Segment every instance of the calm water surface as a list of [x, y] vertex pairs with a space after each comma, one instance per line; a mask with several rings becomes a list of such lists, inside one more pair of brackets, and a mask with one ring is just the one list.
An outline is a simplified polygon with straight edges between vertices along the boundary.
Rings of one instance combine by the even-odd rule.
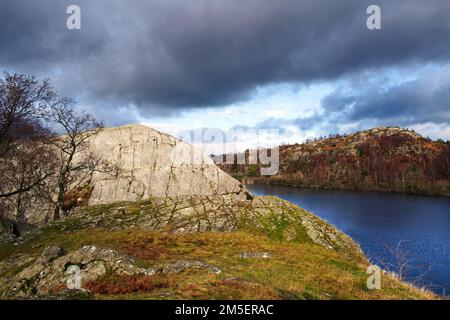
[[395, 248], [401, 240], [403, 250], [410, 261], [407, 275], [410, 281], [425, 273], [425, 277], [421, 278], [420, 284], [428, 287], [438, 293], [450, 294], [450, 197], [431, 197], [378, 193], [300, 189], [298, 188], [260, 185], [250, 185], [249, 190], [256, 195], [274, 195], [296, 204], [329, 222], [353, 238], [373, 262], [379, 264], [381, 260], [386, 264], [397, 264], [398, 259], [391, 253], [389, 248]]

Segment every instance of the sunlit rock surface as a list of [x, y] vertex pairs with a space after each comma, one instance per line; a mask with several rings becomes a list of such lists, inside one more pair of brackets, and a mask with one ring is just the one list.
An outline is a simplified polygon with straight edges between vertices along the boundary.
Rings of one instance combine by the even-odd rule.
[[91, 183], [93, 190], [89, 200], [89, 204], [104, 204], [119, 201], [136, 201], [145, 200], [152, 196], [212, 195], [219, 194], [235, 195], [245, 197], [246, 191], [239, 182], [225, 173], [215, 165], [213, 161], [200, 150], [189, 144], [171, 136], [142, 125], [134, 125], [105, 129], [90, 139], [90, 151], [104, 160], [117, 165], [120, 169], [117, 176], [96, 171], [93, 175]]

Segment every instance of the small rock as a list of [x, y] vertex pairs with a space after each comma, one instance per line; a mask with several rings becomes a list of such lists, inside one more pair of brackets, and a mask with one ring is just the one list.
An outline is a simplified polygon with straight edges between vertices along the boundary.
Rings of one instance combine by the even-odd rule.
[[242, 252], [244, 253], [240, 253], [238, 256], [244, 259], [249, 259], [256, 258], [267, 259], [271, 258], [271, 255], [269, 253], [265, 252], [257, 253], [259, 252]]
[[177, 234], [181, 234], [185, 232], [185, 229], [181, 227], [182, 228], [180, 228], [174, 231], [176, 232], [173, 233]]
[[91, 245], [92, 246], [87, 245], [89, 246], [84, 246], [82, 249], [87, 252], [90, 253], [92, 253], [96, 251], [97, 249], [96, 247]]
[[47, 263], [51, 262], [57, 258], [62, 256], [65, 254], [65, 250], [61, 247], [56, 245], [52, 245], [52, 246], [47, 247], [42, 253], [38, 260], [39, 263]]
[[221, 270], [216, 267], [212, 267], [212, 265], [209, 269], [212, 273], [217, 274], [221, 274], [222, 272]]
[[329, 293], [325, 292], [323, 292], [322, 295], [329, 299], [333, 298], [333, 295]]

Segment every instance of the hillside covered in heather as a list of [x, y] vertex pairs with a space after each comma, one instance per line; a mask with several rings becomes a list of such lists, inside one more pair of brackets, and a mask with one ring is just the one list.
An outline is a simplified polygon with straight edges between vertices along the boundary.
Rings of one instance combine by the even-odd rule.
[[[337, 135], [293, 145], [280, 146], [280, 167], [277, 175], [260, 177], [260, 164], [233, 164], [221, 165], [222, 169], [246, 183], [284, 185], [311, 188], [376, 191], [406, 193], [430, 195], [450, 195], [450, 143], [441, 140], [435, 141], [421, 136], [413, 131], [396, 127], [377, 128], [346, 135]], [[248, 150], [245, 157], [248, 161]]]

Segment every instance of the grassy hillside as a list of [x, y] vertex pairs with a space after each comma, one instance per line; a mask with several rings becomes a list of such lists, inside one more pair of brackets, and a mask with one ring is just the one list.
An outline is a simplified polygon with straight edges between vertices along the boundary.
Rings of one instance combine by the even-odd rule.
[[296, 186], [310, 188], [337, 189], [394, 192], [433, 195], [450, 195], [450, 142], [434, 141], [423, 137], [412, 131], [395, 127], [367, 130], [344, 136], [338, 135], [298, 144], [280, 147], [280, 169], [278, 175], [267, 177], [259, 177], [259, 164], [231, 165], [221, 165], [222, 169], [237, 178], [252, 183]]
[[[27, 298], [134, 299], [423, 299], [436, 298], [433, 294], [402, 283], [391, 276], [382, 275], [382, 290], [368, 290], [366, 286], [368, 262], [359, 248], [350, 238], [310, 213], [290, 203], [274, 197], [258, 197], [252, 200], [238, 201], [217, 196], [211, 197], [156, 198], [143, 203], [123, 203], [83, 208], [70, 218], [27, 234], [14, 243], [6, 242], [0, 245], [0, 294], [3, 299]], [[83, 291], [66, 291], [67, 268], [76, 264], [81, 270]]]

